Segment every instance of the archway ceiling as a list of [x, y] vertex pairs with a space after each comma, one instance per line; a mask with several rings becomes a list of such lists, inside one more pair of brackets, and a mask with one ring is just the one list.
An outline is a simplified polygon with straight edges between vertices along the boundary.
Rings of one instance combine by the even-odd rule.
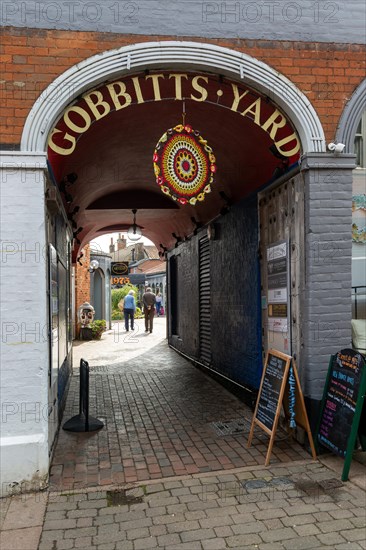
[[88, 131], [80, 136], [76, 149], [71, 155], [62, 157], [58, 178], [75, 171], [78, 176], [76, 183], [66, 189], [73, 197], [73, 203], [67, 207], [70, 211], [77, 205], [81, 207], [75, 218], [78, 227], [84, 227], [78, 236], [82, 246], [97, 236], [109, 232], [127, 229], [132, 223], [132, 207], [137, 209], [137, 223], [143, 227], [143, 233], [158, 246], [161, 242], [167, 248], [173, 247], [176, 241], [172, 233], [183, 238], [193, 233], [194, 226], [191, 217], [202, 223], [206, 223], [218, 216], [225, 203], [218, 192], [222, 191], [234, 203], [251, 194], [267, 182], [280, 162], [269, 150], [272, 143], [270, 136], [254, 123], [252, 119], [211, 103], [186, 100], [186, 122], [199, 131], [213, 149], [217, 162], [217, 171], [211, 193], [207, 195], [204, 201], [193, 206], [189, 205], [178, 205], [162, 193], [156, 183], [153, 169], [152, 156], [157, 142], [165, 131], [182, 122], [182, 101], [167, 100], [158, 102], [148, 102], [117, 111], [92, 125]]

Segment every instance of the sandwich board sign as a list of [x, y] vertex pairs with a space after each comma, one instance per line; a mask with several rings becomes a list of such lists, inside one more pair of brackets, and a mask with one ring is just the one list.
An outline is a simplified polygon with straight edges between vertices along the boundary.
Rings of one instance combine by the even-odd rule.
[[286, 419], [289, 423], [289, 428], [293, 428], [297, 425], [301, 426], [307, 433], [309, 442], [311, 449], [313, 458], [316, 459], [316, 454], [299, 379], [295, 362], [292, 357], [276, 350], [270, 349], [267, 353], [265, 363], [255, 409], [253, 417], [247, 445], [250, 447], [254, 432], [256, 426], [266, 432], [270, 437], [265, 463], [266, 467], [269, 463], [278, 423], [282, 408]]
[[352, 349], [344, 349], [331, 356], [325, 385], [315, 440], [317, 446], [321, 445], [337, 455], [345, 459], [341, 481], [347, 481], [358, 432], [363, 449], [366, 451], [365, 432], [361, 435], [359, 430], [366, 428], [361, 426], [360, 422], [362, 415], [366, 415], [365, 409], [366, 377], [366, 358], [360, 353]]

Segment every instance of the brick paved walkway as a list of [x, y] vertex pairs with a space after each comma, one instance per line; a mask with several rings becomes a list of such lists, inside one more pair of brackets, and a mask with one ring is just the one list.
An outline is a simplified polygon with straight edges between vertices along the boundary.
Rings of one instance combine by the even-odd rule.
[[[91, 415], [101, 418], [106, 424], [100, 432], [75, 434], [61, 429], [51, 469], [51, 486], [55, 489], [70, 489], [162, 478], [170, 476], [214, 471], [263, 464], [268, 442], [267, 435], [257, 430], [251, 449], [245, 448], [252, 414], [248, 407], [217, 383], [172, 350], [162, 341], [151, 350], [126, 362], [101, 365], [99, 359], [94, 370], [91, 359], [90, 393]], [[272, 453], [271, 464], [309, 458], [308, 453], [296, 443], [288, 440], [279, 441], [283, 435], [280, 431]], [[65, 421], [78, 412], [78, 397], [79, 376], [73, 376], [64, 417]], [[223, 423], [234, 420], [245, 421], [236, 435], [221, 434], [213, 428], [213, 423]]]
[[[153, 339], [127, 342], [134, 345], [126, 351], [127, 341], [111, 343], [112, 333], [108, 335], [91, 362], [91, 414], [103, 418], [106, 424], [102, 431], [91, 434], [77, 434], [61, 431], [53, 463], [50, 489], [46, 492], [16, 496], [1, 501], [1, 550], [64, 550], [82, 548], [93, 550], [146, 550], [150, 548], [162, 550], [217, 550], [227, 548], [270, 550], [322, 549], [353, 550], [366, 549], [366, 499], [364, 466], [352, 464], [351, 477], [357, 484], [340, 482], [343, 461], [338, 457], [323, 458], [325, 465], [315, 461], [296, 443], [276, 438], [270, 468], [263, 467], [268, 442], [265, 435], [257, 431], [252, 449], [245, 449], [251, 413], [245, 405], [166, 346], [162, 322], [160, 336], [154, 332]], [[74, 376], [64, 420], [78, 412], [78, 377]], [[238, 427], [242, 433], [226, 435], [214, 430], [212, 422], [221, 423], [221, 428], [229, 428], [228, 420], [247, 420]], [[96, 349], [95, 341], [78, 347], [79, 357]], [[334, 462], [336, 473], [326, 466]]]
[[103, 488], [66, 495], [50, 493], [39, 550], [64, 550], [76, 548], [87, 548], [91, 550], [144, 550], [152, 548], [171, 550], [215, 550], [227, 548], [256, 548], [260, 550], [332, 549], [353, 550], [366, 548], [365, 492], [351, 483], [344, 483], [323, 465], [309, 460], [301, 462], [275, 466], [265, 469], [257, 466], [230, 473], [197, 474], [180, 478], [137, 484], [126, 491], [112, 491], [108, 494]]

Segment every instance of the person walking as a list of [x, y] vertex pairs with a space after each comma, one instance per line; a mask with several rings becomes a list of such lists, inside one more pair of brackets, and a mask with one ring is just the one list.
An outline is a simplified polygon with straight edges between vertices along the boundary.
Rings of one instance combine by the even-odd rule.
[[153, 329], [153, 322], [155, 311], [156, 296], [152, 291], [150, 287], [147, 287], [145, 292], [143, 295], [144, 314], [145, 318], [145, 333], [149, 332], [152, 333]]
[[156, 295], [156, 309], [157, 315], [159, 318], [161, 309], [162, 301], [162, 297], [159, 290], [157, 290]]
[[123, 305], [124, 309], [125, 330], [129, 332], [129, 324], [133, 332], [134, 328], [134, 316], [136, 308], [136, 304], [133, 290], [130, 290], [128, 294], [125, 296]]

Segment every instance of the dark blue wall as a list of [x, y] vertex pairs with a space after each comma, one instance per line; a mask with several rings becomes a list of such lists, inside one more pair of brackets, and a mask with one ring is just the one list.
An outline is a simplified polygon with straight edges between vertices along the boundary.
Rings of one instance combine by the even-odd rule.
[[[259, 301], [258, 234], [257, 201], [244, 201], [231, 208], [230, 212], [215, 222], [217, 233], [215, 240], [210, 240], [211, 270], [211, 319], [212, 369], [247, 387], [258, 388], [260, 380], [261, 367], [260, 316]], [[173, 346], [193, 359], [199, 360], [199, 284], [198, 261], [198, 240], [205, 234], [204, 230], [189, 241], [183, 243], [169, 255], [176, 255], [178, 266], [177, 287], [178, 331], [176, 336], [169, 334], [169, 341]]]

